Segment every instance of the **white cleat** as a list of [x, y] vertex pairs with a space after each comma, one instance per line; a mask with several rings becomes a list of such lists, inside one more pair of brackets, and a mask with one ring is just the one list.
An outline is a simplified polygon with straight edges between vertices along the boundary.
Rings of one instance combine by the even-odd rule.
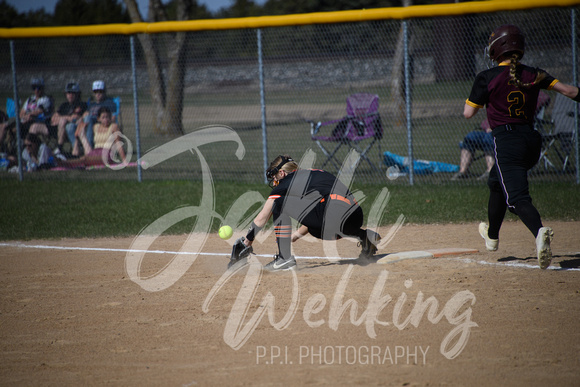
[[479, 232], [481, 236], [485, 241], [486, 249], [489, 251], [495, 251], [498, 249], [499, 241], [498, 239], [492, 239], [488, 237], [488, 226], [486, 223], [482, 222], [479, 225]]

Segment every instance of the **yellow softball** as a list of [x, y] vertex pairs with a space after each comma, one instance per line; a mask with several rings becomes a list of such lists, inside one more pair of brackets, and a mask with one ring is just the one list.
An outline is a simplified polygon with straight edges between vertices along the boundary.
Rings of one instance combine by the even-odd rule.
[[233, 234], [233, 230], [230, 226], [226, 225], [221, 227], [218, 232], [220, 237], [221, 238], [225, 240], [229, 239]]

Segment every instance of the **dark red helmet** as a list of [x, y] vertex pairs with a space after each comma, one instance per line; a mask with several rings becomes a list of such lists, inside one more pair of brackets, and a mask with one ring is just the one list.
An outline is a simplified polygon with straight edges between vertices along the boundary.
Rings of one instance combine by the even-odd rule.
[[524, 56], [525, 39], [524, 35], [518, 27], [514, 25], [502, 25], [493, 31], [489, 38], [487, 50], [490, 59], [497, 61], [502, 56], [507, 53], [516, 52], [520, 54], [520, 58]]

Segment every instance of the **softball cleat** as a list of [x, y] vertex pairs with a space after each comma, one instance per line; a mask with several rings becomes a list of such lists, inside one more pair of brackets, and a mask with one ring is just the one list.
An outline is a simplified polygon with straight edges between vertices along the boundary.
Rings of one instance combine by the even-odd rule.
[[288, 270], [295, 270], [296, 266], [296, 261], [293, 255], [286, 259], [281, 254], [276, 254], [273, 261], [264, 266], [264, 270], [271, 272], [281, 271]]
[[367, 259], [371, 258], [376, 254], [377, 250], [377, 246], [381, 239], [379, 234], [371, 230], [367, 230], [365, 234], [365, 238], [358, 244], [361, 246], [361, 252], [358, 258], [367, 258]]
[[499, 243], [499, 239], [492, 239], [488, 237], [488, 226], [486, 223], [482, 222], [479, 225], [479, 233], [481, 236], [485, 241], [486, 249], [489, 251], [496, 251], [498, 248]]

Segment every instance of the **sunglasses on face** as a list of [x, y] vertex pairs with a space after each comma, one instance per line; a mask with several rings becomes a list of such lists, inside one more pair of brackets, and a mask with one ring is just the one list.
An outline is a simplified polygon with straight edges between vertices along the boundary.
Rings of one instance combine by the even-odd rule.
[[40, 86], [32, 86], [33, 91], [34, 90], [39, 90], [43, 88]]
[[32, 147], [34, 145], [31, 143], [24, 143], [24, 146], [28, 148], [28, 147]]
[[93, 91], [95, 94], [100, 93], [104, 93], [104, 90], [95, 90]]

